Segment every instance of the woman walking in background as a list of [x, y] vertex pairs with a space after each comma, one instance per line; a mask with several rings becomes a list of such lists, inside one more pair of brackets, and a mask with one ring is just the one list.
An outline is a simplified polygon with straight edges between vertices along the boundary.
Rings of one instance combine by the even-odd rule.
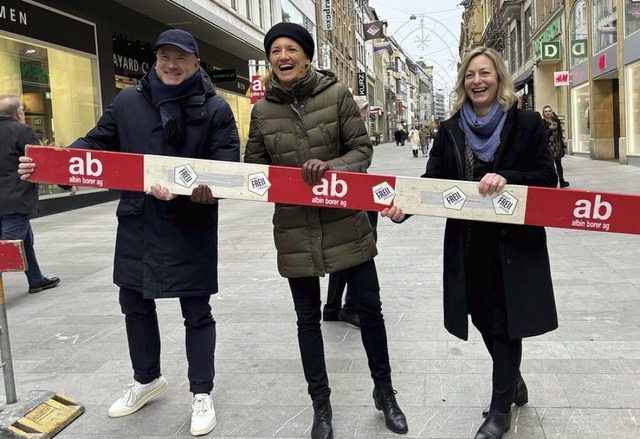
[[421, 145], [420, 133], [417, 127], [417, 126], [414, 125], [411, 130], [409, 134], [409, 138], [412, 150], [413, 156], [417, 158]]
[[563, 137], [561, 122], [558, 117], [553, 111], [551, 106], [547, 105], [543, 108], [543, 121], [547, 133], [550, 151], [553, 157], [559, 180], [559, 184], [562, 189], [570, 186], [569, 182], [565, 180], [561, 161], [566, 152], [566, 148]]

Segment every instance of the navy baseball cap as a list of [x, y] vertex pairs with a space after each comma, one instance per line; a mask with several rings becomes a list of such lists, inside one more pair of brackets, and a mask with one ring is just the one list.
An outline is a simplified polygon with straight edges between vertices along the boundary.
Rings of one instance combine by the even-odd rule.
[[173, 45], [183, 50], [188, 53], [194, 53], [199, 59], [199, 51], [197, 43], [194, 37], [188, 32], [178, 29], [170, 29], [160, 34], [152, 51], [156, 51], [160, 46], [168, 44]]

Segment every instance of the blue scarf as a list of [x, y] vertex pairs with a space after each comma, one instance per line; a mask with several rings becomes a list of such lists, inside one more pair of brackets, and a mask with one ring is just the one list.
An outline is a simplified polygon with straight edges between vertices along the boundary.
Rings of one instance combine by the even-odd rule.
[[468, 100], [462, 107], [460, 112], [461, 116], [459, 120], [459, 124], [465, 135], [467, 145], [479, 159], [485, 162], [492, 162], [500, 142], [500, 137], [502, 129], [506, 120], [506, 112], [504, 112], [498, 102], [494, 103], [491, 110], [484, 120], [480, 119], [475, 113], [470, 102]]

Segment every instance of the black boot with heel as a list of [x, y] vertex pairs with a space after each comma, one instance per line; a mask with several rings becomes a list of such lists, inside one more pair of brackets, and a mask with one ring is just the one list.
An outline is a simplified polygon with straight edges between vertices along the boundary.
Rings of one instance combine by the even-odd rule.
[[491, 410], [475, 436], [475, 439], [501, 439], [505, 433], [509, 431], [511, 427], [511, 411], [505, 413], [501, 413], [495, 410]]
[[406, 417], [398, 405], [395, 396], [396, 392], [390, 383], [376, 383], [373, 392], [373, 397], [375, 405], [375, 408], [382, 411], [384, 415], [386, 427], [395, 433], [404, 434], [408, 432], [408, 427]]
[[[524, 380], [519, 373], [516, 384], [516, 391], [514, 399], [514, 403], [518, 406], [522, 406], [528, 402], [528, 389]], [[482, 412], [482, 416], [485, 417], [489, 414], [490, 408], [489, 404]]]
[[332, 410], [330, 402], [327, 398], [326, 400], [313, 401], [314, 419], [311, 434], [311, 439], [333, 439], [333, 432], [331, 424], [332, 420]]

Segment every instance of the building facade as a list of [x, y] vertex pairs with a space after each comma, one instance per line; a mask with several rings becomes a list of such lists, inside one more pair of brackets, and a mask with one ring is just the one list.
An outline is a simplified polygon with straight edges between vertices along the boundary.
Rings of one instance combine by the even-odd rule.
[[[640, 165], [640, 99], [640, 25], [640, 2], [633, 0], [465, 0], [465, 20], [473, 24], [461, 35], [461, 55], [476, 45], [489, 45], [501, 51], [507, 63], [523, 106], [539, 111], [546, 105], [551, 105], [564, 123], [566, 141], [571, 153], [597, 160], [613, 160], [623, 164]], [[489, 37], [498, 22], [503, 22], [507, 33], [502, 39]], [[498, 14], [486, 14], [493, 9]]]
[[[159, 33], [169, 28], [176, 27], [189, 31], [197, 38], [200, 48], [202, 65], [216, 83], [218, 93], [230, 104], [236, 118], [243, 144], [248, 132], [250, 105], [247, 93], [249, 86], [247, 59], [265, 57], [262, 42], [266, 30], [282, 18], [279, 4], [258, 0], [240, 1], [226, 0], [205, 2], [197, 1], [162, 1], [152, 7], [145, 0], [97, 0], [90, 2], [79, 0], [44, 0], [36, 2], [16, 0], [5, 0], [0, 6], [0, 92], [23, 96], [25, 108], [25, 122], [35, 130], [43, 144], [66, 146], [91, 129], [107, 106], [121, 89], [136, 85], [154, 62], [152, 48]], [[106, 191], [87, 190], [70, 200], [65, 197], [65, 209], [88, 204], [83, 195], [103, 198]], [[41, 209], [46, 213], [48, 197], [62, 199], [55, 194], [61, 190], [56, 186], [42, 184], [41, 189]]]

